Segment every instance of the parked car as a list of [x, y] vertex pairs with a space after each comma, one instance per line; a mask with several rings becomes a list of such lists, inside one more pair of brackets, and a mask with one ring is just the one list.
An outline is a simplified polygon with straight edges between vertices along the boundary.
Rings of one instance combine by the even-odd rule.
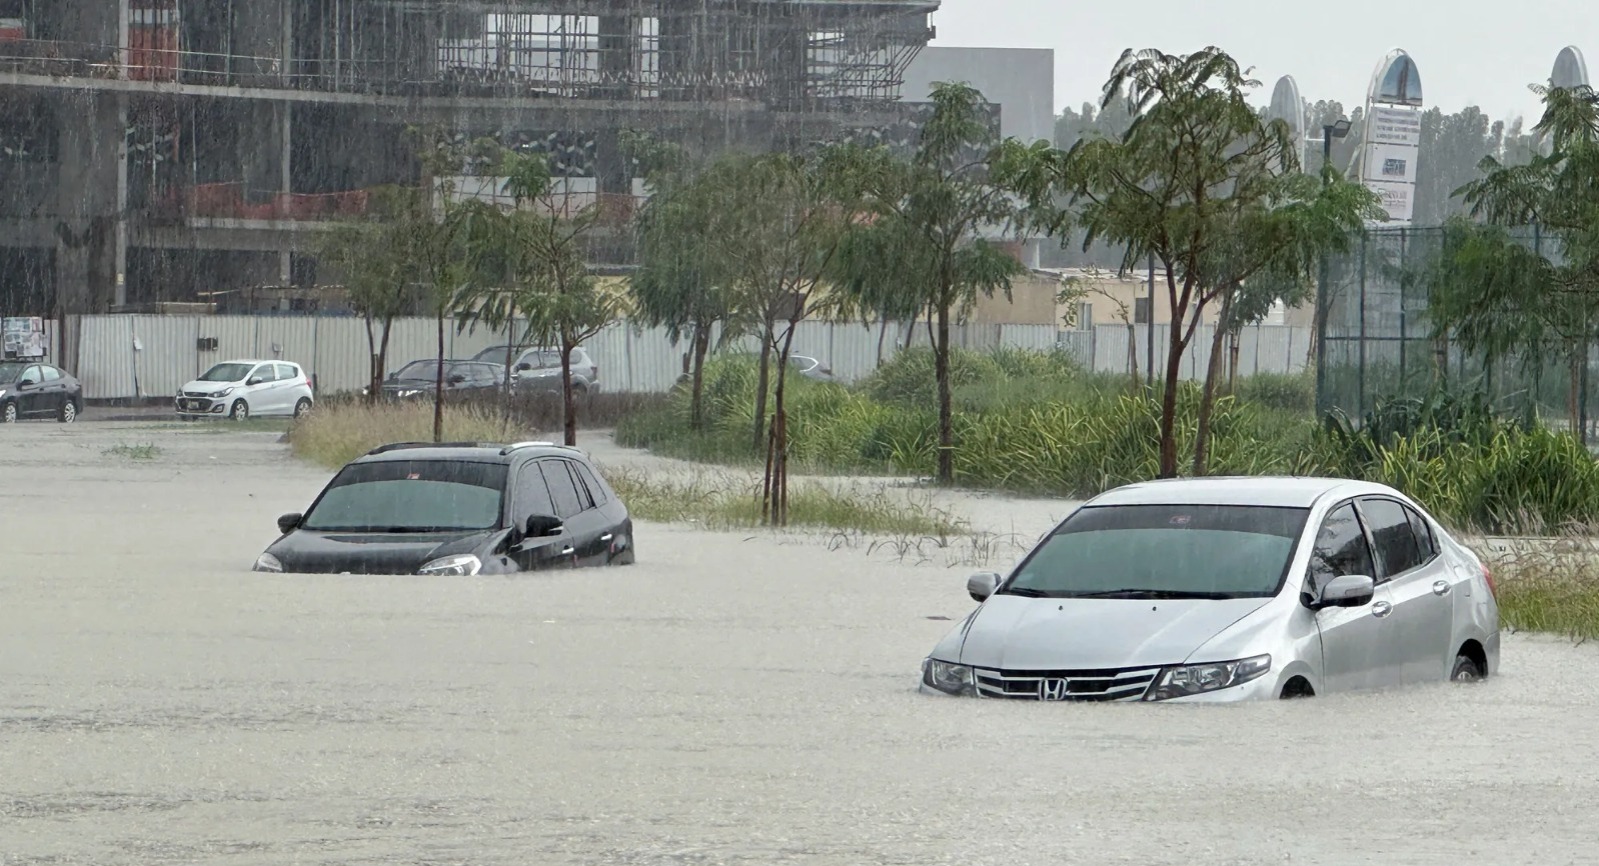
[[83, 395], [81, 383], [75, 377], [58, 367], [49, 364], [28, 362], [0, 362], [0, 423], [14, 423], [25, 418], [53, 417], [63, 423], [72, 423], [82, 411]]
[[281, 535], [257, 560], [253, 569], [262, 572], [459, 575], [498, 574], [566, 567], [623, 565], [635, 562], [631, 517], [627, 508], [582, 451], [545, 442], [526, 442], [509, 445], [402, 443], [381, 446], [343, 467], [304, 513], [286, 514], [278, 520]]
[[[527, 347], [514, 350], [511, 374], [518, 390], [525, 393], [558, 393], [561, 388], [561, 360], [559, 347]], [[574, 393], [579, 396], [600, 391], [599, 367], [583, 347], [576, 347], [571, 351], [570, 366]], [[472, 360], [504, 363], [508, 347], [503, 344], [487, 348], [476, 354]]]
[[198, 378], [181, 386], [175, 399], [175, 409], [180, 418], [226, 417], [236, 420], [245, 420], [253, 416], [301, 416], [315, 405], [310, 379], [298, 364], [292, 362], [245, 359], [218, 363]]
[[1498, 609], [1488, 568], [1414, 501], [1385, 485], [1334, 479], [1298, 478], [1174, 479], [1123, 486], [1092, 499], [1060, 523], [1004, 578], [990, 572], [969, 578], [968, 593], [981, 604], [923, 660], [923, 692], [1042, 701], [1229, 701], [1299, 697], [1435, 681], [1484, 679], [1499, 668]]
[[832, 381], [832, 371], [817, 359], [809, 356], [790, 354], [789, 361], [793, 370], [807, 377], [820, 381]]
[[[506, 383], [506, 372], [503, 364], [461, 360], [445, 360], [445, 387], [448, 392], [490, 392], [502, 389]], [[439, 366], [439, 361], [429, 359], [410, 362], [387, 377], [383, 384], [383, 395], [390, 399], [414, 399], [431, 398], [436, 388]]]

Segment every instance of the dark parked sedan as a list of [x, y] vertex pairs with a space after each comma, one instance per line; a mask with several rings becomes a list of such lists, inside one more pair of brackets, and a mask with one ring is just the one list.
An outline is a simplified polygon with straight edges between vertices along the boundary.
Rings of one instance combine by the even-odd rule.
[[[491, 392], [505, 388], [507, 376], [504, 365], [478, 361], [446, 360], [444, 383], [448, 393]], [[434, 360], [416, 360], [393, 372], [383, 383], [383, 396], [390, 399], [431, 399], [437, 383], [439, 362]]]
[[14, 423], [21, 419], [52, 417], [63, 423], [72, 423], [81, 412], [83, 396], [81, 383], [74, 376], [50, 364], [22, 362], [2, 362], [0, 366], [0, 423]]
[[348, 464], [336, 475], [304, 514], [286, 514], [278, 520], [282, 535], [255, 561], [256, 572], [465, 575], [514, 573], [552, 568], [632, 564], [635, 557], [629, 511], [583, 452], [543, 441], [509, 445], [404, 443], [382, 446]]

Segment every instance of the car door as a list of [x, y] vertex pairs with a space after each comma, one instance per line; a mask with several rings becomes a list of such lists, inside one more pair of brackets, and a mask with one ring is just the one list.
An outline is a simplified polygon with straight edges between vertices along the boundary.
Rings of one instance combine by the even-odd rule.
[[68, 382], [60, 370], [50, 365], [39, 365], [42, 389], [42, 404], [40, 408], [41, 414], [57, 415], [66, 402]]
[[572, 461], [557, 458], [544, 458], [539, 461], [547, 481], [557, 514], [564, 520], [572, 538], [578, 564], [583, 566], [602, 565], [607, 562], [610, 538], [604, 518], [595, 507], [591, 497], [572, 472]]
[[621, 502], [608, 496], [605, 487], [586, 464], [575, 460], [568, 463], [580, 488], [586, 490], [594, 508], [596, 522], [604, 527], [598, 538], [603, 548], [596, 553], [597, 564], [610, 564], [613, 558], [631, 545], [626, 517], [627, 513]]
[[49, 412], [48, 396], [45, 390], [42, 370], [39, 365], [29, 365], [17, 379], [17, 409], [19, 416], [36, 416]]
[[[1359, 607], [1330, 607], [1316, 612], [1316, 621], [1321, 636], [1323, 663], [1323, 688], [1330, 692], [1362, 690], [1391, 685], [1392, 668], [1385, 668], [1388, 627], [1393, 607], [1386, 585], [1378, 585], [1371, 601]], [[1357, 575], [1376, 576], [1369, 540], [1353, 502], [1347, 500], [1330, 511], [1318, 531], [1306, 580], [1306, 590], [1314, 597], [1327, 582], [1338, 576]]]
[[[512, 501], [512, 518], [518, 528], [525, 530], [530, 517], [557, 516], [548, 485], [538, 461], [530, 461], [523, 464], [516, 473]], [[566, 527], [557, 535], [523, 539], [508, 552], [521, 570], [532, 571], [575, 566], [576, 556], [570, 527]]]
[[279, 393], [279, 405], [283, 406], [283, 411], [292, 413], [296, 403], [302, 395], [299, 387], [304, 379], [303, 372], [294, 364], [278, 361], [275, 365], [276, 380], [274, 384], [275, 388]]
[[1387, 585], [1394, 608], [1390, 630], [1395, 651], [1389, 661], [1395, 668], [1397, 680], [1406, 683], [1446, 681], [1453, 660], [1454, 578], [1440, 558], [1430, 552], [1430, 538], [1425, 556], [1418, 540], [1407, 508], [1397, 500], [1386, 497], [1363, 497], [1358, 505], [1371, 534], [1381, 581]]
[[281, 395], [275, 389], [276, 376], [272, 363], [258, 364], [247, 376], [244, 391], [252, 415], [270, 415], [279, 414], [282, 409], [278, 402]]

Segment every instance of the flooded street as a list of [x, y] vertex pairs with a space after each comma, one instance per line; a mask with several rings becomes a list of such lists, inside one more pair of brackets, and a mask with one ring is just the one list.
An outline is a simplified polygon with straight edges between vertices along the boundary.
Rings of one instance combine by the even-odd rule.
[[[1048, 705], [939, 699], [914, 692], [921, 657], [970, 607], [963, 568], [909, 563], [814, 541], [641, 525], [637, 567], [510, 578], [318, 577], [251, 574], [248, 566], [275, 534], [275, 516], [306, 506], [329, 474], [292, 460], [274, 434], [229, 434], [128, 423], [22, 424], [0, 430], [6, 540], [0, 573], [0, 863], [11, 864], [839, 864], [1560, 864], [1591, 861], [1599, 784], [1599, 648], [1515, 635], [1505, 642], [1502, 674], [1484, 685], [1241, 706]], [[160, 451], [139, 458], [107, 449], [146, 442]]]

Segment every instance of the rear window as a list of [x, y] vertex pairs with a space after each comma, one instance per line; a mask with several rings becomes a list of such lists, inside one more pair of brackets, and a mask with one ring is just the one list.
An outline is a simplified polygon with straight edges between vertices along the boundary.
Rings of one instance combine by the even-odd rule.
[[1170, 597], [1226, 598], [1271, 597], [1280, 590], [1309, 509], [1252, 506], [1181, 505], [1091, 506], [1079, 510], [1027, 557], [1003, 592], [1051, 597], [1166, 595]]

